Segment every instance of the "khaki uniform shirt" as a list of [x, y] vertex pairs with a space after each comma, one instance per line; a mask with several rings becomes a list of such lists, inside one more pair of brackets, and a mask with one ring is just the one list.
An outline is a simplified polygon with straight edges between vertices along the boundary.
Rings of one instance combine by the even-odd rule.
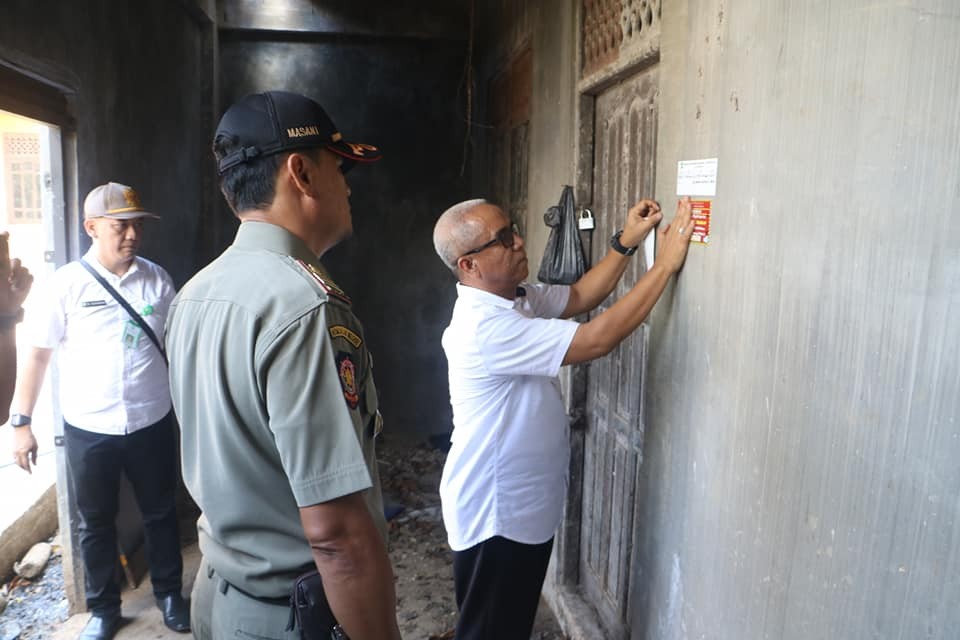
[[242, 222], [233, 245], [189, 282], [172, 303], [167, 330], [171, 393], [182, 431], [182, 460], [185, 484], [203, 512], [198, 524], [200, 548], [206, 560], [222, 578], [258, 598], [287, 596], [294, 578], [315, 565], [297, 510], [363, 490], [371, 513], [384, 536], [386, 531], [373, 443], [381, 424], [370, 359], [360, 323], [352, 313], [349, 299], [332, 281], [302, 241], [278, 226], [260, 222]]

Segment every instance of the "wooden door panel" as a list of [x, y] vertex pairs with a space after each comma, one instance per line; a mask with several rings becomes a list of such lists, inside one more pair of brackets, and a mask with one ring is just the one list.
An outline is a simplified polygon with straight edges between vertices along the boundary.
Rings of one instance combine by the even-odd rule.
[[[628, 638], [629, 605], [635, 534], [635, 492], [643, 450], [643, 386], [647, 353], [647, 328], [643, 325], [607, 356], [591, 363], [588, 376], [586, 409], [588, 432], [585, 436], [581, 531], [580, 580], [584, 597], [596, 608], [611, 638]], [[655, 182], [657, 74], [653, 67], [630, 77], [599, 95], [596, 100], [594, 130], [593, 208], [596, 220], [593, 263], [597, 263], [609, 249], [606, 240], [621, 226], [628, 207], [642, 197], [652, 195]], [[639, 251], [612, 295], [594, 312], [601, 313], [628, 291], [647, 268]]]

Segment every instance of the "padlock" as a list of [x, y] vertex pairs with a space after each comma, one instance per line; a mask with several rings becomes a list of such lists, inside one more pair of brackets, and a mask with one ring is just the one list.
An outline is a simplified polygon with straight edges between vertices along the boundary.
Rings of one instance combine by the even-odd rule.
[[581, 210], [578, 220], [578, 226], [580, 230], [591, 230], [595, 228], [595, 222], [591, 209], [585, 208]]

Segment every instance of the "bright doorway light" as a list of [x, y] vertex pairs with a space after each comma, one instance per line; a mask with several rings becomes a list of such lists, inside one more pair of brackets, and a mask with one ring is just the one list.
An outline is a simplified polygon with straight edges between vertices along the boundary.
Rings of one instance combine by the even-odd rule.
[[[25, 321], [17, 330], [18, 360], [23, 362], [28, 347], [27, 328], [31, 315], [31, 307], [35, 306], [48, 278], [58, 263], [54, 239], [58, 232], [62, 235], [62, 212], [55, 211], [56, 203], [62, 203], [62, 165], [62, 153], [60, 128], [7, 111], [0, 110], [0, 230], [9, 232], [10, 256], [21, 260], [34, 276], [33, 288], [25, 303]], [[39, 445], [40, 463], [36, 471], [55, 476], [54, 449], [54, 409], [48, 381], [42, 390], [33, 417], [33, 429]], [[0, 468], [13, 464], [8, 454], [0, 456]], [[4, 437], [0, 442], [0, 454], [10, 445]]]

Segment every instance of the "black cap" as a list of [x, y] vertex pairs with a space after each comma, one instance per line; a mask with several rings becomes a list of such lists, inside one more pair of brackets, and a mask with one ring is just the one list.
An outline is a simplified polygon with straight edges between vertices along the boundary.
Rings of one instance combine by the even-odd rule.
[[224, 136], [231, 137], [240, 145], [239, 149], [221, 158], [217, 164], [220, 175], [230, 168], [257, 157], [298, 149], [323, 147], [346, 159], [343, 166], [345, 172], [356, 162], [371, 162], [381, 159], [379, 148], [367, 144], [346, 142], [322, 107], [315, 101], [302, 95], [283, 91], [271, 91], [247, 96], [231, 106], [223, 115], [216, 130], [215, 139]]

